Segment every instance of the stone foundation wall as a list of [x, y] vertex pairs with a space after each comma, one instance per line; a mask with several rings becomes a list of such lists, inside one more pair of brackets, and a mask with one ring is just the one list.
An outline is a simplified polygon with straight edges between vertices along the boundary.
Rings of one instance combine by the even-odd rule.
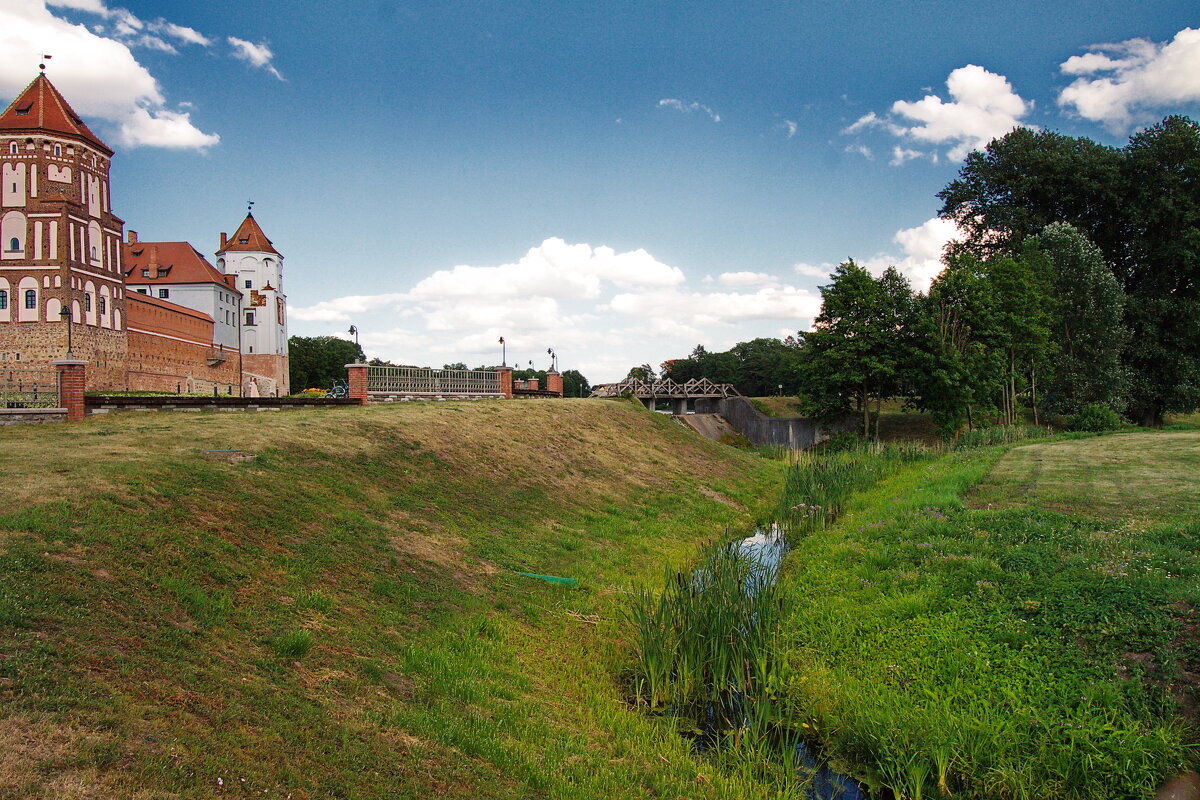
[[[26, 368], [51, 369], [51, 362], [65, 357], [67, 352], [67, 331], [65, 322], [9, 322], [0, 324], [0, 365]], [[71, 330], [72, 350], [74, 357], [88, 362], [87, 378], [89, 390], [125, 390], [125, 366], [127, 358], [127, 342], [125, 332], [74, 323]]]

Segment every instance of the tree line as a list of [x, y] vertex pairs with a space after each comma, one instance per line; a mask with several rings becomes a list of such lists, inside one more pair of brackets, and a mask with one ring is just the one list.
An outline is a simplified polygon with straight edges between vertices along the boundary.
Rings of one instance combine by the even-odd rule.
[[894, 267], [875, 276], [851, 260], [839, 265], [821, 291], [823, 304], [811, 330], [783, 340], [761, 339], [737, 345], [726, 353], [710, 353], [698, 346], [688, 358], [665, 362], [662, 373], [678, 380], [697, 376], [734, 384], [744, 394], [796, 393], [809, 414], [824, 416], [855, 412], [867, 433], [884, 400], [899, 398], [930, 415], [947, 435], [985, 420], [1010, 425], [1027, 415], [1068, 414], [1103, 406], [1143, 425], [1161, 425], [1165, 414], [1200, 408], [1200, 125], [1186, 117], [1172, 116], [1132, 136], [1123, 148], [1051, 132], [1018, 128], [968, 156], [957, 177], [939, 193], [941, 217], [955, 220], [964, 236], [944, 253], [944, 269], [925, 293], [917, 293]]

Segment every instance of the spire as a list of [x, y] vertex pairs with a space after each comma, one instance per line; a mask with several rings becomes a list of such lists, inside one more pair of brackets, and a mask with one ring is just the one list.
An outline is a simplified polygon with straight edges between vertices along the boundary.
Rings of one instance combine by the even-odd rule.
[[92, 132], [43, 73], [40, 74], [27, 86], [0, 116], [0, 133], [24, 131], [47, 131], [76, 137], [98, 148], [109, 157], [114, 152]]
[[224, 240], [217, 254], [234, 251], [267, 252], [280, 255], [266, 236], [250, 212], [232, 236]]

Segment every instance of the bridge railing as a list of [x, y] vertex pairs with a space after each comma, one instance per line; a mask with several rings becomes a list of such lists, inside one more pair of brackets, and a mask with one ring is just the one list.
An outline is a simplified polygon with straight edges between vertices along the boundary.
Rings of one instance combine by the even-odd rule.
[[706, 378], [695, 378], [682, 383], [669, 379], [656, 379], [652, 380], [628, 378], [617, 383], [601, 384], [594, 387], [591, 396], [598, 398], [613, 398], [628, 395], [640, 398], [668, 397], [681, 398], [704, 397], [729, 397], [741, 395], [732, 384], [717, 384]]
[[426, 395], [501, 395], [499, 374], [494, 370], [459, 370], [406, 367], [371, 366], [368, 370], [367, 393]]

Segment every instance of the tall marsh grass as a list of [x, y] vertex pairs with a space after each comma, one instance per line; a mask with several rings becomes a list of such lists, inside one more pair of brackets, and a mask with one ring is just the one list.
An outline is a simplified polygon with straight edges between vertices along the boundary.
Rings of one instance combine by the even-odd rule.
[[775, 516], [791, 535], [824, 528], [840, 514], [846, 501], [854, 494], [872, 486], [904, 465], [928, 458], [933, 454], [928, 448], [918, 443], [897, 443], [884, 445], [869, 443], [834, 452], [802, 452], [790, 467]]

